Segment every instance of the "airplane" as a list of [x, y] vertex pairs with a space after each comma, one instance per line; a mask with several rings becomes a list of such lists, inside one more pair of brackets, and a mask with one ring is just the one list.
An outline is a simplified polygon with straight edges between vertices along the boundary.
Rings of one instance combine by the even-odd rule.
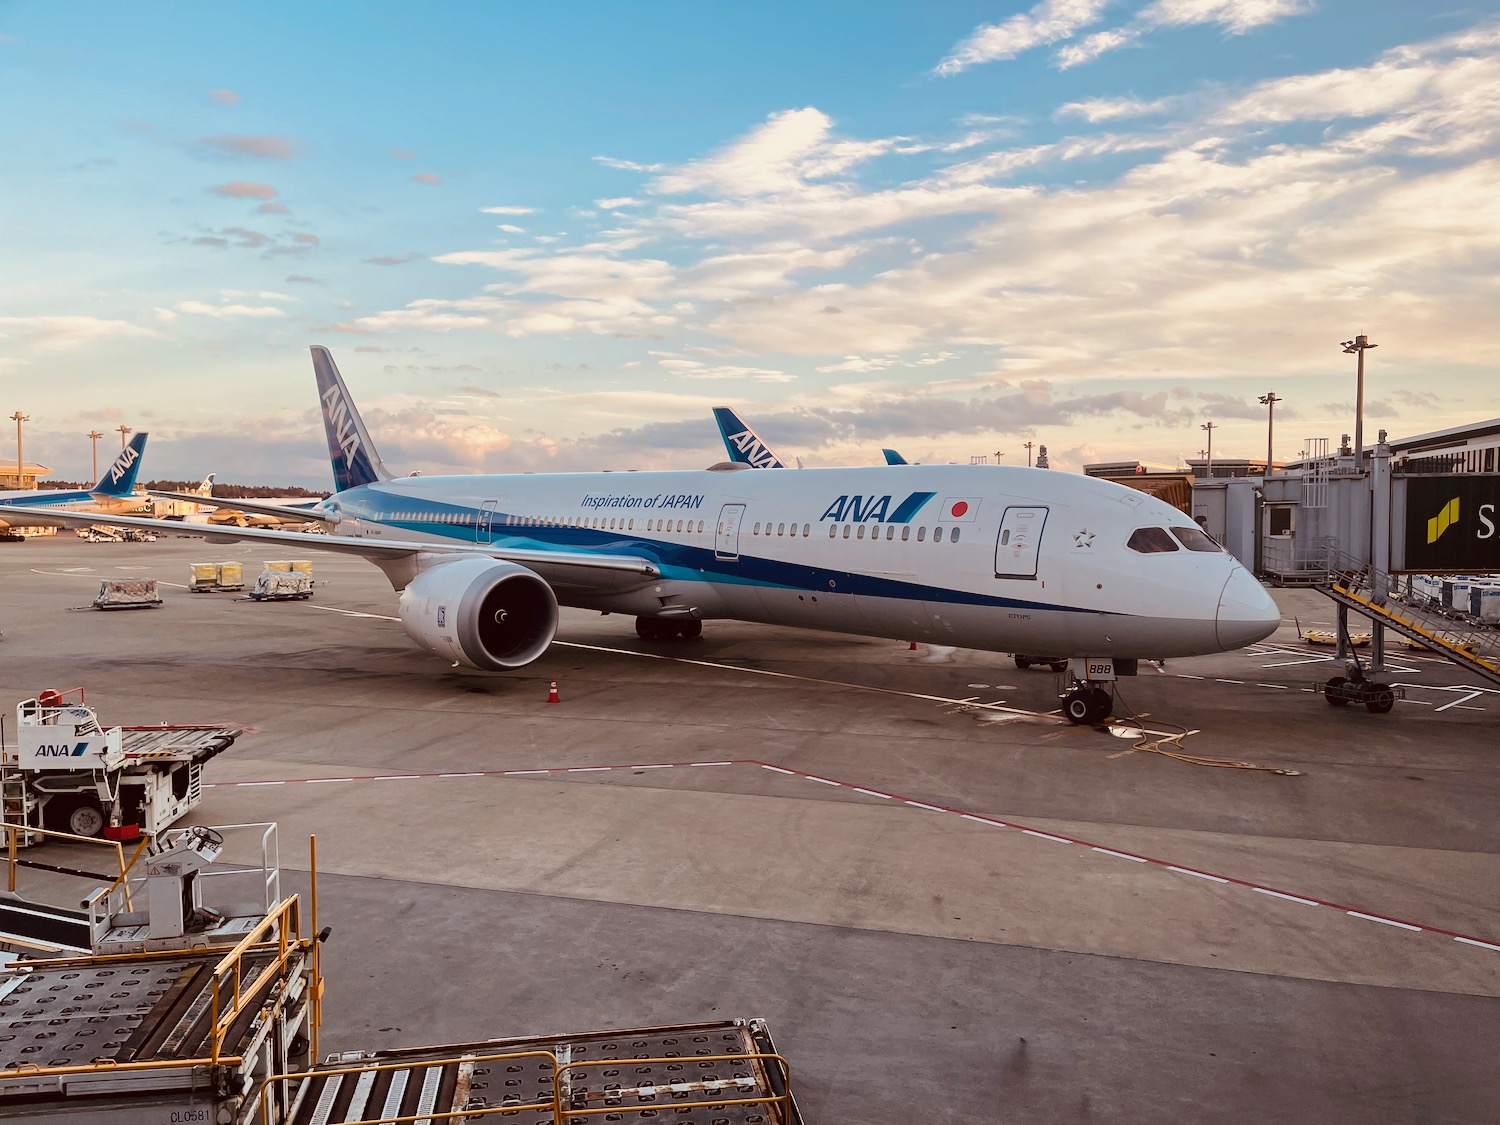
[[[726, 407], [715, 407], [713, 412], [731, 462], [746, 464], [753, 468], [783, 468], [788, 467], [759, 435], [733, 409]], [[890, 449], [881, 449], [887, 465], [904, 465], [909, 464], [897, 451]], [[802, 467], [799, 458], [798, 467]]]
[[16, 490], [0, 492], [0, 528], [27, 526], [58, 526], [62, 521], [49, 515], [47, 511], [54, 508], [91, 513], [96, 515], [139, 509], [142, 505], [142, 499], [133, 493], [148, 435], [143, 432], [136, 434], [95, 484], [86, 490]]
[[[310, 348], [337, 491], [310, 513], [333, 533], [316, 537], [269, 529], [204, 528], [207, 537], [285, 544], [363, 556], [382, 570], [398, 593], [398, 618], [415, 644], [458, 665], [495, 672], [523, 668], [547, 652], [558, 626], [560, 605], [635, 616], [638, 636], [649, 641], [700, 637], [705, 620], [730, 619], [1003, 652], [1042, 652], [1073, 660], [1063, 712], [1074, 723], [1098, 723], [1110, 714], [1112, 663], [1232, 651], [1268, 637], [1281, 623], [1280, 611], [1257, 580], [1177, 509], [1143, 493], [1105, 480], [1016, 466], [911, 465], [894, 475], [886, 465], [767, 474], [726, 465], [706, 470], [394, 477], [381, 460], [328, 349]], [[112, 522], [128, 526], [172, 527], [159, 521], [123, 517]]]
[[242, 499], [228, 500], [214, 499], [212, 491], [216, 474], [211, 471], [196, 489], [186, 492], [147, 489], [151, 496], [170, 500], [199, 504], [199, 510], [185, 515], [163, 517], [177, 521], [195, 524], [220, 524], [241, 527], [268, 527], [299, 526], [320, 522], [309, 510], [321, 504], [321, 499], [289, 504]]

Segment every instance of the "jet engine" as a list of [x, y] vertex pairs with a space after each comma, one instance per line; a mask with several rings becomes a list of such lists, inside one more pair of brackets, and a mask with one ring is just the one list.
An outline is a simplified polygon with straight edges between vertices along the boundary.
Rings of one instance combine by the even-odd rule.
[[557, 600], [549, 584], [534, 572], [518, 564], [482, 557], [473, 557], [435, 564], [419, 573], [402, 591], [399, 601], [399, 617], [411, 638], [430, 652], [480, 670], [503, 671], [528, 665], [546, 651], [554, 636], [559, 620]]

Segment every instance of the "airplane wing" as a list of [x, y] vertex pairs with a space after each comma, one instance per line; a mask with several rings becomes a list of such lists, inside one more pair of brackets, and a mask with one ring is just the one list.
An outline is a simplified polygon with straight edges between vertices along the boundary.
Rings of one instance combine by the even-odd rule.
[[[605, 591], [627, 589], [660, 576], [660, 568], [650, 560], [636, 556], [508, 548], [492, 544], [447, 543], [333, 535], [312, 535], [293, 531], [194, 524], [191, 533], [212, 540], [293, 544], [301, 549], [355, 555], [377, 563], [419, 555], [484, 556], [517, 563], [533, 570], [550, 584]], [[107, 522], [110, 526], [131, 527], [181, 535], [186, 527], [181, 522], [124, 516], [40, 510], [16, 506], [14, 512], [42, 516], [64, 526], [75, 527]]]
[[[232, 499], [165, 491], [147, 490], [153, 496], [196, 503], [206, 507], [267, 515], [295, 523], [319, 522], [330, 525], [338, 523], [338, 518], [320, 508], [272, 504], [248, 499]], [[316, 504], [321, 501], [313, 500], [309, 504]]]

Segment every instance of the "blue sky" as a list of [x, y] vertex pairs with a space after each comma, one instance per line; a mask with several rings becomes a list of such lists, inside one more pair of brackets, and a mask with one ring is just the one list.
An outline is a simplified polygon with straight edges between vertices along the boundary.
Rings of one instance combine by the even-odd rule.
[[1161, 462], [1196, 455], [1211, 419], [1217, 456], [1264, 451], [1263, 392], [1279, 394], [1277, 455], [1352, 429], [1353, 367], [1336, 342], [1370, 333], [1367, 430], [1408, 434], [1499, 414], [1500, 16], [1493, 4], [1420, 5], [1336, 0], [1047, 0], [1039, 4], [498, 5], [0, 3], [0, 255], [0, 407], [29, 413], [26, 450], [66, 479], [87, 475], [90, 427], [151, 429], [148, 475], [326, 484], [307, 344], [331, 346], [389, 464], [429, 472], [703, 466], [718, 455], [709, 406], [736, 405], [774, 446], [811, 464], [873, 463], [884, 444], [923, 460], [960, 460], [1045, 442], [1059, 465], [1137, 456]]

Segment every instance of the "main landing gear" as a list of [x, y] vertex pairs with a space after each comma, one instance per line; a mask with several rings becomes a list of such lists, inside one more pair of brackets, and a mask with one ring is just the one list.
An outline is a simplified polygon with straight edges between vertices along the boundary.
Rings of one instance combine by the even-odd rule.
[[648, 641], [693, 640], [699, 638], [702, 633], [702, 621], [691, 617], [675, 618], [641, 617], [636, 618], [635, 625], [638, 637]]

